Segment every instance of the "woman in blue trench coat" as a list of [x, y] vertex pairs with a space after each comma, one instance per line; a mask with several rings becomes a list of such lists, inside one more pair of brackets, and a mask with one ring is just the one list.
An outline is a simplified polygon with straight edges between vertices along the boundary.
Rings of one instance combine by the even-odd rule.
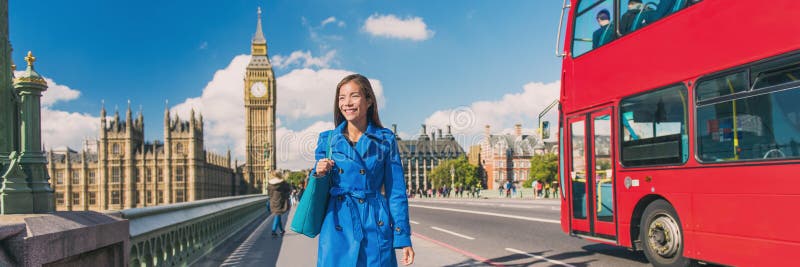
[[[345, 77], [337, 86], [334, 103], [334, 121], [337, 126], [334, 130], [322, 132], [319, 137], [315, 153], [317, 162], [311, 175], [318, 177], [331, 174], [332, 183], [327, 210], [319, 237], [317, 266], [397, 266], [397, 261], [394, 249], [402, 249], [402, 262], [406, 265], [413, 263], [414, 253], [411, 243], [407, 196], [402, 166], [394, 133], [381, 125], [375, 95], [368, 79], [362, 75], [355, 74]], [[330, 159], [324, 157], [329, 147], [332, 151]]]

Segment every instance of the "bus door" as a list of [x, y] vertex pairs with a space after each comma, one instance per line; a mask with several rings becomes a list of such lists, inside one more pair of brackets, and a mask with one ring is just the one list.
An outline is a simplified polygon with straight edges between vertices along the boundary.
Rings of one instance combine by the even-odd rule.
[[614, 187], [615, 181], [612, 150], [615, 140], [613, 136], [613, 110], [609, 107], [568, 118], [568, 129], [569, 159], [568, 167], [571, 213], [570, 211], [571, 232], [576, 235], [613, 243], [617, 243], [616, 239], [615, 192]]

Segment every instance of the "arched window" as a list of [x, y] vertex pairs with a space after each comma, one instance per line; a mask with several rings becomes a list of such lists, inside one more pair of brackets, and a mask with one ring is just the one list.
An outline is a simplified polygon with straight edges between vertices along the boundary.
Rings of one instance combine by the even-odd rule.
[[118, 143], [114, 143], [112, 146], [112, 154], [119, 154], [120, 152], [120, 147]]
[[182, 154], [183, 152], [183, 147], [182, 143], [177, 143], [175, 147], [176, 153]]

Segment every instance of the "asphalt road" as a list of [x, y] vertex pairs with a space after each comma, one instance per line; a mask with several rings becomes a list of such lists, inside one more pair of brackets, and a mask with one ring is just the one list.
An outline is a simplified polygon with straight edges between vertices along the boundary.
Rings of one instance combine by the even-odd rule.
[[[412, 199], [409, 204], [413, 235], [412, 239], [417, 256], [414, 266], [444, 266], [451, 267], [486, 266], [650, 266], [643, 254], [619, 247], [591, 242], [569, 236], [561, 232], [559, 220], [560, 202], [549, 200], [469, 199], [437, 200]], [[274, 238], [269, 235], [274, 215], [263, 215], [213, 251], [196, 262], [193, 266], [315, 266], [317, 241], [288, 231], [284, 237]], [[284, 214], [284, 223], [290, 223], [291, 214]]]
[[[439, 200], [411, 199], [410, 204], [410, 215], [412, 222], [412, 231], [435, 241], [441, 245], [469, 256], [474, 259], [451, 264], [447, 266], [598, 266], [650, 266], [643, 253], [631, 251], [625, 248], [596, 243], [569, 236], [561, 231], [559, 220], [560, 212], [560, 203], [552, 200], [520, 200], [498, 199], [468, 200]], [[422, 266], [428, 266], [423, 262], [417, 262]]]

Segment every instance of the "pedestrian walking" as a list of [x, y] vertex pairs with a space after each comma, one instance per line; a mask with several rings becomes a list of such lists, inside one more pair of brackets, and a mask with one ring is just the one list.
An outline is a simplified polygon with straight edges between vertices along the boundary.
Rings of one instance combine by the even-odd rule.
[[[312, 174], [318, 178], [331, 174], [331, 187], [327, 210], [319, 235], [317, 266], [397, 266], [395, 249], [401, 249], [403, 264], [408, 265], [413, 263], [415, 253], [412, 247], [407, 198], [403, 170], [395, 134], [382, 126], [379, 118], [376, 97], [368, 78], [358, 74], [347, 75], [337, 86], [334, 101], [334, 122], [337, 126], [334, 130], [322, 132], [319, 137], [315, 153], [317, 161]], [[324, 158], [328, 149], [332, 149], [331, 158]], [[386, 197], [380, 192], [384, 188]]]
[[543, 189], [543, 183], [538, 181], [537, 180], [537, 184], [535, 188], [536, 193], [539, 198], [541, 198], [543, 197], [542, 193]]
[[268, 188], [270, 210], [274, 216], [273, 220], [272, 233], [271, 232], [273, 239], [279, 235], [282, 236], [285, 232], [281, 219], [282, 215], [288, 211], [290, 207], [289, 199], [291, 192], [291, 186], [283, 180], [282, 173], [278, 171], [274, 171], [270, 173], [271, 179], [268, 180]]

